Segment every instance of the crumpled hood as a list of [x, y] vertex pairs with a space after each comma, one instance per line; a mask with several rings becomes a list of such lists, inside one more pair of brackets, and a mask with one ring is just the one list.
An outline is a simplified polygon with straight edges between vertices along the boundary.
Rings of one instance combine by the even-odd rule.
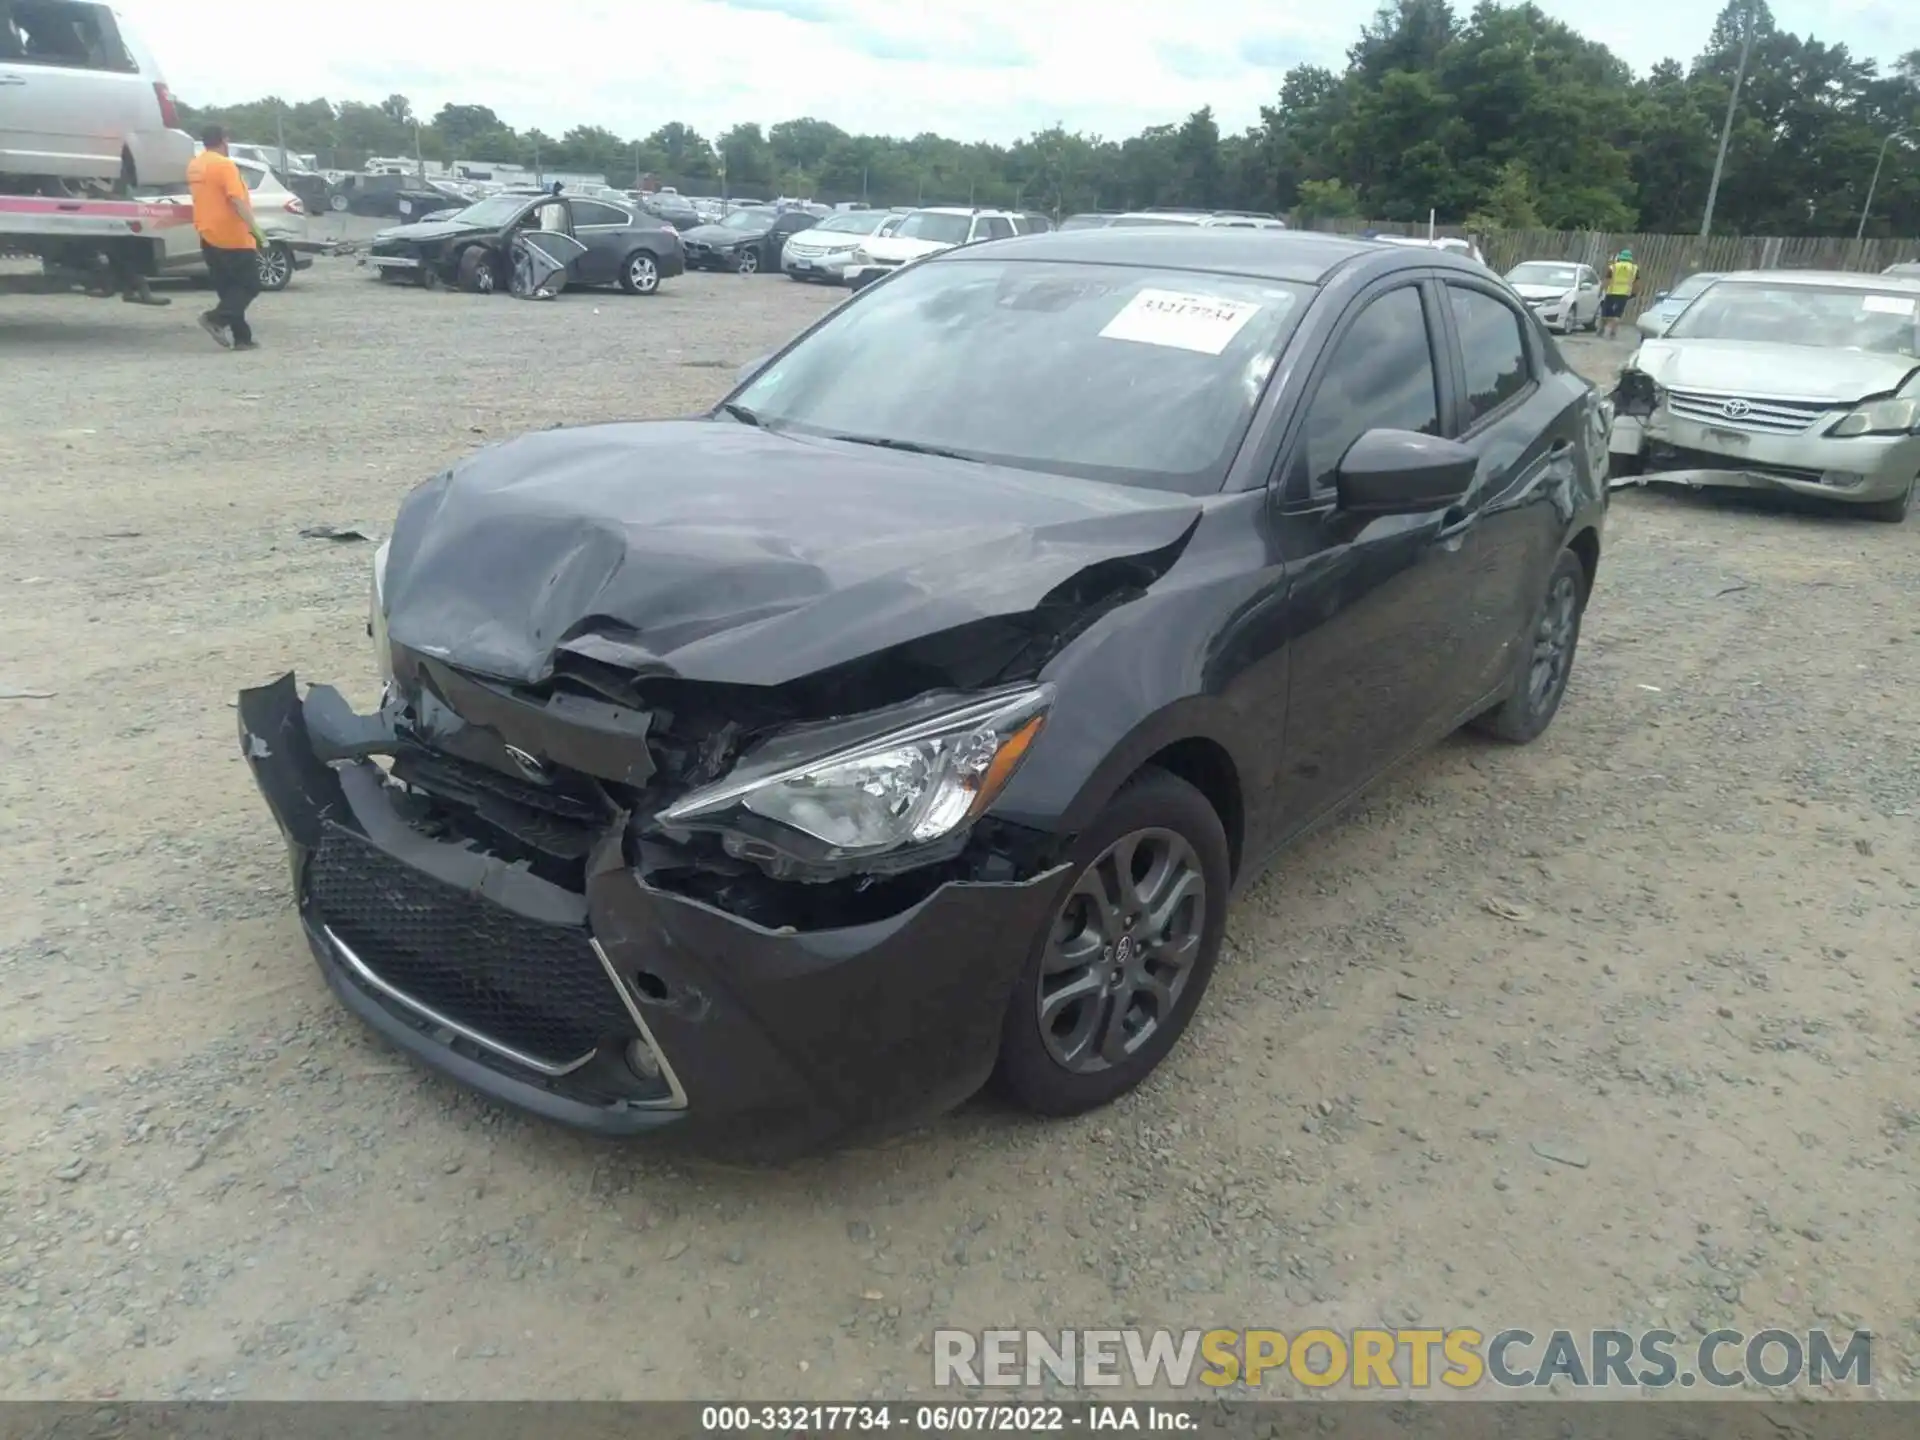
[[1513, 285], [1514, 290], [1524, 299], [1529, 301], [1561, 299], [1574, 289], [1574, 285], [1558, 286], [1545, 284], [1527, 283]]
[[384, 582], [390, 637], [406, 648], [499, 679], [535, 683], [551, 674], [557, 647], [646, 671], [706, 681], [775, 685], [967, 622], [1030, 610], [1050, 591], [1092, 564], [1162, 550], [1191, 530], [1203, 508], [1193, 496], [781, 435], [724, 420], [616, 424], [540, 432], [480, 451], [408, 495], [396, 520]]
[[369, 243], [375, 245], [391, 241], [407, 243], [430, 243], [468, 234], [492, 233], [488, 227], [448, 219], [435, 221], [425, 221], [388, 228], [377, 232]]
[[1666, 388], [1733, 394], [1751, 398], [1805, 399], [1845, 403], [1896, 390], [1920, 368], [1920, 361], [1910, 357], [1819, 347], [1718, 340], [1660, 339], [1644, 341], [1630, 364]]

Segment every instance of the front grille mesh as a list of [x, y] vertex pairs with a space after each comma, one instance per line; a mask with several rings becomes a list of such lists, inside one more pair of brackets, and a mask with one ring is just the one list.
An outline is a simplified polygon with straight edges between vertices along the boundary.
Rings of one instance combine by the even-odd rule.
[[[1802, 434], [1831, 407], [1825, 402], [1805, 400], [1764, 399], [1712, 393], [1670, 390], [1666, 398], [1670, 412], [1681, 418], [1722, 428], [1762, 434]], [[1735, 413], [1727, 413], [1730, 405]]]
[[395, 988], [479, 1034], [557, 1067], [572, 1064], [605, 1041], [632, 1039], [638, 1032], [593, 950], [585, 929], [539, 923], [397, 862], [359, 834], [329, 822], [308, 873], [308, 899], [319, 920], [340, 936], [370, 969]]

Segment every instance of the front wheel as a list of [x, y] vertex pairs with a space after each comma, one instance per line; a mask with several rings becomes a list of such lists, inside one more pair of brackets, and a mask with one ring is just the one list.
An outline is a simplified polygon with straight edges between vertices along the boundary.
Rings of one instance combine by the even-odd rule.
[[1135, 1087], [1161, 1063], [1185, 1030], [1205, 991], [1222, 943], [1231, 875], [1228, 844], [1220, 818], [1203, 794], [1182, 779], [1158, 769], [1145, 771], [1128, 784], [1079, 836], [1069, 855], [1077, 874], [1022, 970], [1005, 1014], [995, 1085], [1005, 1096], [1030, 1111], [1051, 1116], [1074, 1115], [1105, 1105]]
[[641, 251], [632, 255], [624, 262], [620, 277], [620, 285], [629, 295], [651, 295], [657, 292], [660, 284], [660, 274], [657, 262], [651, 254]]
[[1910, 481], [1906, 489], [1900, 496], [1880, 501], [1866, 503], [1855, 507], [1859, 513], [1871, 520], [1894, 524], [1902, 523], [1908, 516], [1920, 480]]
[[335, 213], [345, 213], [349, 210], [350, 204], [349, 197], [343, 194], [333, 194], [328, 201], [328, 208]]
[[758, 273], [760, 266], [760, 257], [758, 251], [753, 249], [748, 249], [739, 256], [737, 263], [738, 273], [742, 275], [752, 275]]
[[1517, 651], [1512, 687], [1506, 701], [1472, 721], [1473, 727], [1508, 743], [1525, 744], [1537, 738], [1550, 726], [1564, 695], [1576, 653], [1587, 588], [1584, 566], [1572, 551], [1563, 551], [1550, 575], [1543, 598]]
[[460, 288], [470, 293], [491, 295], [496, 288], [497, 278], [496, 266], [490, 253], [483, 246], [472, 246], [460, 256], [457, 273]]
[[293, 252], [284, 243], [274, 242], [257, 252], [257, 261], [259, 285], [263, 292], [274, 292], [283, 291], [290, 285], [295, 269]]

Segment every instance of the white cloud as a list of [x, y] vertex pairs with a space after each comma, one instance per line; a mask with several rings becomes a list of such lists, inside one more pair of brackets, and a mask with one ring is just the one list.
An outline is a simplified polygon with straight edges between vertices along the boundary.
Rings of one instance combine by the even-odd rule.
[[[733, 123], [814, 116], [851, 130], [1007, 141], [1054, 122], [1118, 137], [1212, 104], [1224, 130], [1246, 126], [1275, 94], [1284, 68], [1303, 61], [1339, 66], [1375, 0], [1341, 0], [1291, 8], [1265, 0], [1190, 0], [1182, 5], [1100, 3], [1096, 0], [946, 0], [923, 6], [892, 0], [583, 0], [548, 0], [535, 7], [476, 6], [469, 0], [329, 0], [321, 11], [263, 33], [258, 0], [119, 0], [182, 98], [201, 105], [260, 97], [374, 100], [404, 92], [425, 115], [447, 102], [489, 104], [511, 124], [558, 133], [583, 122], [638, 136], [676, 119], [710, 134]], [[1599, 9], [1576, 0], [1544, 0], [1543, 8], [1608, 44], [1639, 69], [1669, 54], [1684, 60], [1701, 48], [1720, 0], [1632, 0]], [[1776, 22], [1888, 61], [1901, 46], [1893, 0], [1848, 0], [1831, 9], [1814, 0], [1775, 0]]]

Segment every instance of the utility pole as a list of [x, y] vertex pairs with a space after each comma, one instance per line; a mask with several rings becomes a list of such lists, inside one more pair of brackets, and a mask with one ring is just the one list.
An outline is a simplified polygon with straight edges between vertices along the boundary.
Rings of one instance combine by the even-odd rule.
[[1730, 139], [1730, 135], [1757, 25], [1752, 0], [1743, 7], [1743, 31], [1741, 48], [1734, 82], [1727, 107], [1700, 231], [1701, 239], [1709, 235]]
[[1856, 233], [1856, 243], [1864, 239], [1864, 231], [1871, 208], [1878, 181], [1888, 148], [1894, 140], [1910, 133], [1910, 127], [1901, 127], [1894, 130], [1887, 135], [1880, 146], [1868, 191], [1862, 209]]

